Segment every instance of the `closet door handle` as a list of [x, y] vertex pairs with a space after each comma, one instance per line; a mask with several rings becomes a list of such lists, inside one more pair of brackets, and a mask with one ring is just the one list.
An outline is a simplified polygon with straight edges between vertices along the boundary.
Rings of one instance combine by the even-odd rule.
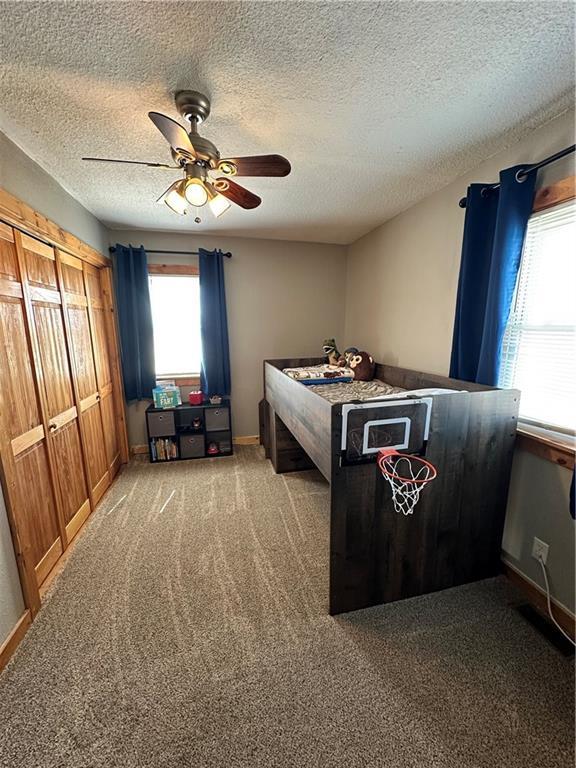
[[54, 432], [57, 428], [57, 424], [53, 423], [51, 423], [50, 422], [49, 427], [50, 432]]
[[96, 401], [99, 402], [100, 402], [101, 398], [100, 394], [98, 393], [96, 396]]

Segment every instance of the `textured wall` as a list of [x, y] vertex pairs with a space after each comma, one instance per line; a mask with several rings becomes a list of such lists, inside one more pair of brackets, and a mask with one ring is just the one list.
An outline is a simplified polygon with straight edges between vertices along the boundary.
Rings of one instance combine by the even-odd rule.
[[101, 252], [105, 252], [107, 246], [106, 229], [99, 221], [67, 192], [45, 171], [4, 135], [0, 132], [0, 187], [23, 201], [71, 233]]
[[[195, 250], [199, 247], [218, 248], [232, 252], [233, 257], [225, 263], [232, 377], [232, 401], [235, 436], [258, 434], [257, 405], [262, 396], [262, 361], [266, 358], [294, 356], [314, 356], [320, 353], [323, 340], [328, 336], [343, 337], [345, 278], [345, 250], [344, 246], [220, 237], [214, 238], [157, 232], [128, 230], [109, 232], [110, 243], [141, 244], [151, 249]], [[127, 407], [130, 444], [145, 444], [144, 411], [148, 403], [134, 404]], [[149, 259], [165, 263], [194, 263], [197, 257], [172, 257], [151, 255]]]
[[[348, 248], [345, 342], [367, 349], [379, 360], [392, 364], [443, 374], [448, 374], [459, 268], [464, 211], [457, 206], [470, 182], [496, 181], [499, 169], [524, 162], [535, 162], [573, 143], [574, 139], [574, 116], [571, 110], [547, 124], [513, 147], [493, 157], [477, 168], [357, 241]], [[530, 456], [517, 455], [514, 464], [504, 544], [506, 555], [517, 568], [540, 584], [541, 579], [530, 556], [533, 535], [551, 544], [549, 566], [557, 596], [574, 612], [574, 547], [560, 545], [563, 533], [573, 536], [573, 524], [568, 515], [566, 485], [571, 474], [565, 469], [550, 467]], [[575, 173], [574, 155], [541, 171], [538, 187]]]

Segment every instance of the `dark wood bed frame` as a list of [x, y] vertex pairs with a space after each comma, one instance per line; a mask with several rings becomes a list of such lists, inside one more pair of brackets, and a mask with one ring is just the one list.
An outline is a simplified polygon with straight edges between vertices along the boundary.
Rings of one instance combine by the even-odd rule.
[[419, 595], [493, 576], [500, 572], [501, 544], [518, 413], [519, 391], [504, 390], [378, 363], [375, 377], [404, 389], [444, 388], [464, 391], [433, 396], [429, 436], [425, 450], [426, 459], [438, 468], [438, 478], [424, 489], [413, 515], [405, 516], [394, 511], [389, 486], [379, 472], [374, 460], [351, 466], [342, 460], [342, 404], [333, 404], [282, 372], [283, 368], [313, 365], [325, 362], [325, 358], [267, 360], [264, 364], [264, 399], [260, 405], [261, 442], [277, 473], [317, 467], [331, 486], [330, 563], [329, 613], [336, 614]]

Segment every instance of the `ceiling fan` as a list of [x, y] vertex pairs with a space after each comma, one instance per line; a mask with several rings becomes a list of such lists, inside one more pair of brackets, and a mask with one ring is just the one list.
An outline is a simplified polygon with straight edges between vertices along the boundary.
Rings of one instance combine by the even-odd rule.
[[198, 125], [208, 118], [210, 111], [210, 101], [206, 96], [196, 91], [185, 90], [175, 93], [175, 101], [178, 112], [191, 124], [188, 133], [178, 122], [158, 112], [149, 112], [148, 116], [170, 145], [174, 165], [159, 163], [105, 158], [83, 157], [81, 160], [143, 165], [149, 167], [181, 170], [184, 176], [171, 184], [156, 202], [163, 202], [172, 210], [181, 215], [187, 214], [189, 205], [198, 208], [207, 204], [216, 218], [228, 210], [232, 202], [245, 209], [252, 209], [260, 206], [261, 198], [235, 182], [231, 177], [240, 176], [282, 177], [290, 174], [291, 166], [287, 159], [277, 154], [240, 157], [221, 158], [220, 153], [212, 142], [198, 134]]

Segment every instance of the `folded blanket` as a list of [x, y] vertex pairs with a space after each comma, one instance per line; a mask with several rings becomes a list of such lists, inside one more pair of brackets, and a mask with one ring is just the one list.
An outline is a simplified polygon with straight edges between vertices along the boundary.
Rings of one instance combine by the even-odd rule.
[[326, 364], [321, 364], [315, 366], [295, 368], [287, 368], [283, 370], [285, 374], [294, 379], [308, 383], [321, 383], [326, 380], [332, 383], [340, 381], [351, 381], [354, 377], [353, 369]]
[[350, 383], [354, 380], [349, 377], [343, 376], [341, 377], [318, 379], [305, 379], [299, 380], [299, 384], [300, 383], [306, 386], [319, 385], [333, 384], [338, 383]]

